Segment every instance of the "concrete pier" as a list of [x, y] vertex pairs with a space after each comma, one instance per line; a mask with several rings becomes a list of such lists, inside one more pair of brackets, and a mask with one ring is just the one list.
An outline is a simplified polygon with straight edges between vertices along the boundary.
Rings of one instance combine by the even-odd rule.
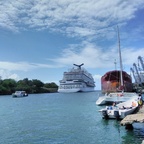
[[142, 108], [140, 108], [136, 114], [132, 114], [125, 117], [120, 123], [122, 126], [126, 126], [126, 129], [129, 129], [129, 126], [131, 130], [130, 124], [131, 126], [134, 122], [138, 122], [143, 123], [144, 121], [144, 106], [143, 104]]
[[127, 116], [121, 121], [120, 125], [121, 123], [121, 125], [132, 124], [134, 122], [142, 122], [140, 123], [144, 122], [144, 114], [132, 114]]
[[[144, 98], [143, 100], [143, 104], [141, 108], [139, 108], [137, 113], [135, 114], [128, 115], [119, 123], [123, 126], [125, 126], [125, 129], [129, 130], [133, 130], [133, 125], [131, 125], [135, 122], [140, 123], [144, 123]], [[144, 140], [143, 140], [141, 144], [144, 144]]]

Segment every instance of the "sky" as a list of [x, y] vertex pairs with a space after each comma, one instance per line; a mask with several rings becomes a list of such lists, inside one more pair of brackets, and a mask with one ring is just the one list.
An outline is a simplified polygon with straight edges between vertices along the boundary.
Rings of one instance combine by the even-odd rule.
[[130, 74], [131, 74], [130, 68], [133, 67], [133, 63], [138, 63], [138, 56], [144, 57], [144, 0], [74, 0], [19, 0], [0, 0], [0, 73], [1, 79], [13, 78], [17, 81], [26, 78], [30, 80], [37, 79], [45, 83], [54, 82], [59, 85], [59, 80], [61, 80], [63, 76], [63, 72], [68, 70], [73, 67], [73, 64], [80, 64], [84, 63], [84, 67], [94, 78], [96, 86], [96, 90], [101, 90], [101, 84], [100, 80], [102, 75], [111, 70], [120, 69], [119, 65], [117, 27], [119, 28], [121, 53], [122, 55], [123, 70]]

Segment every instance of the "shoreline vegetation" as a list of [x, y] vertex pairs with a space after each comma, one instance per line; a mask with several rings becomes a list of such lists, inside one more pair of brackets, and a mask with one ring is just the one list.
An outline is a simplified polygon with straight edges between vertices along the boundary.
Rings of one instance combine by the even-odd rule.
[[36, 79], [30, 80], [27, 78], [23, 78], [25, 79], [17, 81], [13, 79], [7, 79], [1, 80], [0, 78], [0, 95], [10, 95], [16, 91], [22, 90], [28, 92], [26, 93], [31, 94], [48, 93], [52, 93], [57, 92], [58, 88], [58, 85], [53, 82], [49, 83], [44, 83], [41, 81]]

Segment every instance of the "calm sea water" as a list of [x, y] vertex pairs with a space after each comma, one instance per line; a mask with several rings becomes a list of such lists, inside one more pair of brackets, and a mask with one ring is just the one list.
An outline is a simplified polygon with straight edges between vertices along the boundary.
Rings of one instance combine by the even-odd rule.
[[64, 94], [58, 93], [30, 95], [28, 97], [20, 98], [12, 98], [12, 96], [0, 96], [0, 144], [140, 144], [144, 138], [144, 124], [134, 124], [134, 131], [129, 131], [125, 130], [125, 127], [121, 126], [118, 121], [112, 120], [103, 120], [98, 110], [102, 108], [101, 106], [97, 106], [95, 103], [99, 96], [100, 92], [96, 92], [84, 93], [74, 93]]

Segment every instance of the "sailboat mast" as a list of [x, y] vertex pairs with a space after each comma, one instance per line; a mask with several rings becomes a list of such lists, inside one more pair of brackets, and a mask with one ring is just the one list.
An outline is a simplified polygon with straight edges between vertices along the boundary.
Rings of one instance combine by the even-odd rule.
[[122, 88], [123, 90], [123, 77], [122, 72], [123, 68], [122, 63], [122, 59], [120, 46], [120, 42], [119, 29], [117, 25], [118, 37], [118, 49], [119, 53], [120, 67], [120, 80]]
[[117, 70], [116, 64], [117, 66], [116, 58], [114, 62], [115, 66], [115, 70]]

